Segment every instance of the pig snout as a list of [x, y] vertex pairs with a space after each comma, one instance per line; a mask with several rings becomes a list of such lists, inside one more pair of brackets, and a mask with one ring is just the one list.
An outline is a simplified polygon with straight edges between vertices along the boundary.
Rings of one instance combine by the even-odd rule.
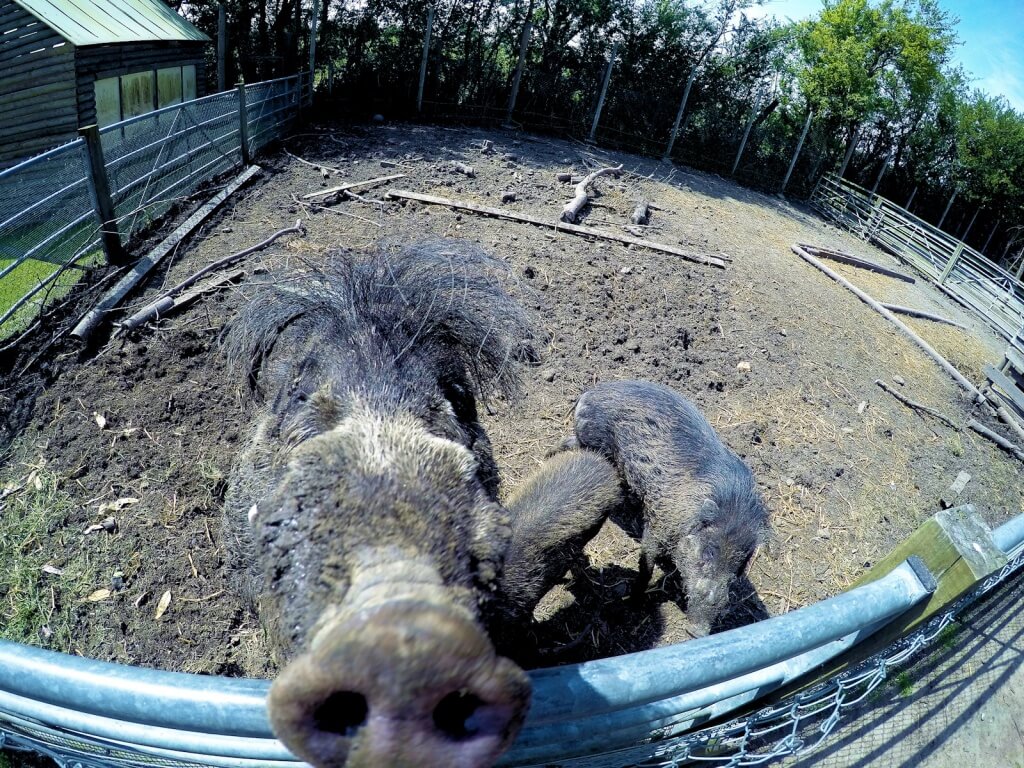
[[477, 623], [456, 608], [410, 600], [401, 600], [353, 613], [318, 630], [308, 650], [291, 662], [274, 681], [267, 704], [274, 732], [295, 755], [320, 768], [343, 766], [438, 766], [467, 768], [490, 765], [518, 733], [530, 702], [530, 681], [524, 672], [509, 660], [498, 656]]

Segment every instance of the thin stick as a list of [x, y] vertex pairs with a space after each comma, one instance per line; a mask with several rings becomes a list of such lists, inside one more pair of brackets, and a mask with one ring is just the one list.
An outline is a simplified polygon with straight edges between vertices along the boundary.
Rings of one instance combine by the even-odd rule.
[[362, 181], [353, 182], [304, 195], [302, 199], [312, 199], [318, 197], [328, 196], [332, 194], [346, 192], [352, 189], [364, 186], [369, 186], [405, 177], [406, 174], [395, 174]]
[[888, 387], [884, 381], [877, 379], [874, 383], [899, 401], [910, 408], [919, 412], [927, 414], [940, 421], [956, 431], [961, 431], [960, 427], [947, 417], [935, 410], [929, 407], [915, 401]]
[[790, 248], [800, 257], [852, 292], [865, 303], [880, 314], [923, 350], [966, 391], [980, 404], [986, 404], [987, 400], [977, 388], [931, 346], [899, 319], [889, 310], [881, 306], [876, 300], [822, 263], [798, 245], [794, 244]]
[[344, 172], [340, 169], [309, 161], [292, 153], [286, 149], [283, 150], [285, 154], [302, 163], [312, 167], [322, 172], [327, 171], [338, 173], [342, 173]]
[[590, 199], [586, 189], [595, 180], [602, 175], [621, 172], [624, 165], [620, 164], [616, 167], [607, 167], [596, 170], [580, 181], [575, 187], [575, 198], [564, 206], [560, 218], [564, 222], [573, 223], [577, 221], [580, 212]]
[[721, 257], [703, 256], [686, 252], [674, 247], [615, 233], [609, 233], [588, 227], [557, 221], [550, 221], [498, 208], [494, 208], [432, 195], [428, 195], [401, 190], [390, 190], [384, 197], [411, 200], [429, 204], [442, 205], [453, 208], [554, 229], [558, 231], [634, 245], [656, 251], [671, 254], [690, 261], [720, 268], [726, 268], [726, 260]]
[[947, 318], [917, 309], [883, 302], [879, 302], [881, 306], [895, 313], [946, 324], [959, 328], [963, 330], [968, 330], [965, 326], [957, 322]]
[[283, 235], [303, 232], [301, 220], [297, 220], [294, 226], [276, 232], [262, 242], [213, 262], [204, 267], [162, 294], [143, 308], [130, 317], [123, 325], [127, 329], [133, 329], [166, 307], [166, 300], [173, 297], [192, 286], [207, 274], [230, 265], [268, 246]]
[[380, 228], [381, 224], [364, 217], [345, 211], [317, 204], [310, 204], [310, 207], [322, 211], [353, 218], [367, 223]]
[[967, 426], [990, 440], [1000, 447], [1009, 452], [1017, 458], [1024, 461], [1024, 451], [1020, 447], [999, 435], [981, 424], [972, 418], [967, 422]]

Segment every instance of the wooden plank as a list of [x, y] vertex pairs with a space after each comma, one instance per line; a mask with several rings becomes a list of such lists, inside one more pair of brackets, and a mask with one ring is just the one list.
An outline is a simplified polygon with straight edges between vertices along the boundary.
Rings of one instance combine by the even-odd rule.
[[689, 253], [668, 245], [603, 231], [584, 226], [530, 216], [502, 209], [483, 206], [463, 201], [452, 200], [442, 197], [417, 193], [401, 190], [391, 190], [384, 196], [389, 198], [412, 200], [429, 204], [434, 204], [553, 229], [574, 234], [619, 242], [670, 254], [694, 262], [724, 269], [726, 265], [725, 259]]
[[152, 250], [139, 260], [130, 272], [126, 275], [109, 291], [99, 301], [72, 330], [71, 335], [81, 340], [86, 340], [108, 312], [116, 306], [167, 254], [171, 252], [204, 220], [232, 194], [261, 172], [261, 167], [254, 165], [246, 169], [219, 193], [206, 203]]
[[801, 243], [802, 247], [813, 255], [818, 256], [887, 276], [912, 284], [916, 283], [915, 279], [904, 274], [867, 260], [843, 252], [823, 248], [807, 244]]
[[903, 314], [912, 317], [929, 320], [953, 326], [967, 331], [967, 328], [961, 324], [950, 319], [921, 310], [913, 308], [882, 302], [879, 304], [890, 311], [899, 314]]
[[127, 255], [121, 243], [117, 220], [111, 196], [101, 142], [96, 124], [79, 128], [80, 134], [86, 143], [88, 160], [87, 169], [89, 173], [91, 197], [100, 226], [101, 239], [108, 264], [118, 265], [126, 263]]
[[1024, 411], [1024, 394], [1016, 385], [1014, 381], [990, 364], [984, 364], [984, 372], [989, 381], [998, 388], [997, 392], [1006, 396], [1019, 410]]

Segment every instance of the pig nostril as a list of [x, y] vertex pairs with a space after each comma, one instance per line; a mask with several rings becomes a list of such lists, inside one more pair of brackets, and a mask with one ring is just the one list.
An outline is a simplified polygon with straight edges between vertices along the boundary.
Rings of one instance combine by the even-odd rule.
[[449, 694], [442, 699], [434, 709], [433, 718], [434, 723], [438, 730], [450, 738], [456, 740], [466, 739], [476, 734], [479, 729], [479, 724], [474, 716], [484, 703], [481, 699], [471, 693], [463, 691], [458, 691]]
[[362, 694], [344, 691], [331, 694], [316, 710], [313, 714], [316, 728], [321, 732], [337, 734], [346, 737], [352, 737], [365, 722], [368, 712], [368, 705], [366, 699]]

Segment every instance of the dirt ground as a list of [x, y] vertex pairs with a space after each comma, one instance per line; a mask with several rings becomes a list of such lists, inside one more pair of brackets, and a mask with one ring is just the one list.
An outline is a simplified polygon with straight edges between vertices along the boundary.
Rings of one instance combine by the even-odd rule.
[[[515, 278], [512, 289], [533, 314], [542, 339], [541, 364], [523, 371], [525, 396], [517, 402], [492, 401], [485, 416], [507, 494], [569, 430], [572, 403], [587, 386], [601, 380], [643, 378], [671, 385], [699, 404], [724, 440], [753, 468], [777, 534], [738, 586], [722, 628], [790, 610], [838, 593], [939, 507], [939, 498], [962, 469], [973, 477], [960, 499], [975, 504], [991, 525], [1024, 511], [1019, 464], [984, 439], [912, 412], [873, 384], [878, 378], [962, 424], [975, 413], [954, 382], [871, 309], [789, 251], [794, 241], [838, 248], [909, 272], [909, 268], [789, 202], [746, 190], [722, 179], [570, 142], [511, 133], [386, 125], [313, 127], [261, 161], [266, 172], [193, 237], [129, 304], [139, 305], [216, 258], [248, 246], [301, 218], [308, 234], [283, 240], [245, 262], [247, 281], [260, 280], [260, 269], [300, 258], [315, 264], [330, 247], [362, 248], [435, 236], [473, 239], [507, 261]], [[17, 370], [0, 379], [0, 447], [6, 445], [0, 477], [0, 634], [7, 638], [112, 661], [201, 673], [264, 676], [274, 672], [258, 622], [238, 593], [223, 545], [222, 501], [228, 472], [250, 416], [218, 348], [218, 334], [243, 300], [245, 283], [202, 300], [130, 338], [113, 338], [84, 355], [67, 348], [45, 362], [46, 390], [33, 400]], [[660, 580], [639, 608], [623, 600], [639, 554], [636, 542], [610, 522], [588, 548], [590, 568], [547, 596], [530, 631], [535, 664], [561, 663], [686, 640], [688, 624], [672, 579]], [[499, 206], [504, 192], [516, 193], [510, 209], [554, 220], [573, 192], [554, 175], [622, 161], [629, 174], [597, 181], [599, 194], [583, 223], [619, 233], [640, 196], [657, 205], [645, 236], [690, 252], [732, 258], [724, 271], [665, 254], [422, 204], [374, 203], [389, 186]], [[971, 331], [911, 319], [909, 324], [976, 383], [985, 362], [999, 362], [1002, 345], [984, 326], [920, 279], [913, 285], [833, 263], [834, 268], [880, 300], [930, 309], [965, 323]], [[399, 173], [405, 177], [359, 192], [365, 199], [302, 204], [301, 196], [338, 184]], [[474, 166], [474, 179], [453, 170], [453, 159]]]

